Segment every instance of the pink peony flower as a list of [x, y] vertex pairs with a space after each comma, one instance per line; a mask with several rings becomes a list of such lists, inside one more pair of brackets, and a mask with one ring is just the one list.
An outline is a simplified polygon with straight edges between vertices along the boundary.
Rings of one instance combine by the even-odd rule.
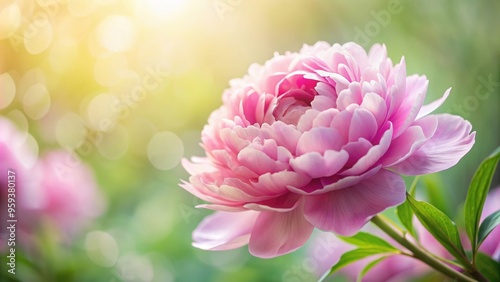
[[[29, 134], [19, 132], [16, 127], [6, 119], [0, 117], [0, 154], [1, 158], [0, 167], [0, 186], [2, 199], [1, 203], [2, 225], [2, 241], [6, 239], [7, 234], [5, 224], [7, 217], [7, 207], [8, 185], [7, 170], [15, 172], [15, 207], [16, 231], [23, 246], [29, 247], [31, 237], [37, 234], [39, 226], [50, 221], [58, 230], [60, 235], [67, 238], [73, 235], [103, 211], [104, 202], [96, 184], [90, 169], [69, 153], [64, 151], [56, 151], [50, 152], [41, 159], [30, 149], [27, 142]], [[2, 247], [6, 245], [2, 243]]]
[[405, 198], [405, 185], [398, 173], [413, 175], [431, 173], [447, 169], [456, 164], [470, 149], [474, 142], [475, 133], [470, 134], [471, 124], [460, 117], [446, 114], [429, 115], [444, 102], [450, 90], [439, 100], [423, 106], [428, 82], [425, 76], [412, 75], [407, 77], [404, 58], [395, 67], [386, 54], [385, 46], [374, 45], [368, 54], [359, 45], [352, 43], [330, 45], [321, 41], [313, 46], [304, 46], [300, 52], [276, 55], [263, 66], [252, 65], [244, 78], [230, 81], [230, 88], [223, 93], [223, 105], [212, 114], [202, 133], [202, 145], [208, 156], [183, 162], [184, 167], [191, 175], [188, 182], [182, 182], [181, 187], [210, 204], [200, 206], [218, 211], [204, 220], [193, 233], [194, 246], [209, 250], [226, 250], [249, 244], [249, 251], [256, 256], [266, 258], [288, 253], [302, 246], [309, 237], [314, 227], [344, 235], [353, 235], [373, 216], [389, 207], [402, 203]]

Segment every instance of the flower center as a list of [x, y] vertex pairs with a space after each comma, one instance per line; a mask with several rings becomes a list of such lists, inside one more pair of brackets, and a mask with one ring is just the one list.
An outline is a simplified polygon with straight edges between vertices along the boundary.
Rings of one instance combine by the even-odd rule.
[[311, 103], [314, 97], [314, 94], [312, 95], [306, 91], [301, 89], [294, 89], [288, 91], [284, 94], [278, 98], [277, 105], [273, 111], [273, 115], [277, 121], [279, 120], [287, 124], [297, 125], [300, 118], [307, 110], [311, 108]]

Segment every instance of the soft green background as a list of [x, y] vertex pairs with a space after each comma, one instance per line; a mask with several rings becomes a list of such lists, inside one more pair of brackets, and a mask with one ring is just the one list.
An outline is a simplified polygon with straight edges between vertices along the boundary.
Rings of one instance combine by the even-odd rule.
[[[19, 266], [16, 277], [24, 281], [45, 280], [50, 281], [282, 281], [294, 269], [304, 270], [307, 257], [304, 248], [290, 255], [267, 260], [251, 257], [246, 248], [227, 252], [207, 252], [191, 248], [191, 232], [208, 211], [193, 209], [194, 205], [201, 203], [178, 186], [179, 181], [188, 177], [180, 165], [161, 171], [151, 164], [147, 154], [149, 141], [156, 132], [174, 132], [183, 141], [154, 148], [152, 156], [168, 167], [176, 165], [182, 152], [185, 157], [203, 154], [198, 145], [201, 130], [210, 112], [219, 106], [221, 94], [230, 79], [244, 75], [251, 63], [263, 63], [276, 52], [298, 51], [304, 43], [313, 44], [319, 40], [342, 43], [355, 40], [366, 48], [375, 43], [384, 43], [394, 63], [405, 55], [408, 74], [425, 74], [430, 80], [426, 103], [441, 97], [447, 87], [452, 87], [451, 96], [438, 111], [459, 114], [470, 120], [477, 134], [474, 148], [456, 167], [423, 180], [439, 185], [440, 189], [431, 193], [435, 203], [453, 217], [459, 215], [469, 181], [479, 162], [500, 144], [500, 35], [500, 1], [480, 1], [315, 1], [183, 0], [151, 1], [151, 7], [137, 1], [85, 1], [82, 5], [60, 0], [57, 14], [50, 16], [53, 35], [48, 46], [39, 53], [29, 51], [11, 37], [0, 41], [0, 74], [8, 72], [17, 84], [16, 99], [0, 113], [22, 124], [25, 108], [21, 98], [26, 87], [23, 75], [33, 68], [44, 75], [51, 102], [49, 112], [39, 120], [28, 119], [30, 132], [38, 140], [40, 152], [86, 140], [80, 131], [66, 131], [78, 125], [58, 126], [58, 121], [70, 112], [89, 124], [88, 106], [93, 97], [106, 93], [125, 98], [150, 68], [170, 73], [159, 80], [159, 86], [146, 93], [144, 99], [131, 106], [117, 119], [118, 125], [102, 135], [104, 141], [81, 156], [93, 169], [108, 201], [107, 212], [83, 232], [72, 246], [59, 244], [49, 237], [42, 248], [42, 257], [29, 258], [40, 270], [36, 271], [25, 265]], [[106, 51], [97, 40], [101, 22], [110, 15], [125, 15], [133, 23], [134, 37], [127, 42], [128, 34], [118, 34], [116, 41], [131, 45], [118, 52]], [[116, 244], [118, 253], [108, 250], [106, 240], [97, 255], [107, 263], [90, 260], [85, 242], [89, 231], [102, 231]], [[23, 22], [15, 34], [20, 35], [37, 11], [43, 11], [43, 1], [21, 1]], [[108, 86], [101, 82], [126, 68], [134, 73]], [[483, 81], [494, 81], [480, 90], [481, 98], [474, 94]], [[16, 1], [0, 2], [0, 9]], [[421, 185], [420, 196], [428, 194]], [[313, 279], [304, 275], [301, 280]]]

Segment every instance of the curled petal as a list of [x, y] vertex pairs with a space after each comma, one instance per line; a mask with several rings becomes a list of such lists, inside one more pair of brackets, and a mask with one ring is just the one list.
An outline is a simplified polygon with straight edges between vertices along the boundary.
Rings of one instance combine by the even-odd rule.
[[193, 246], [205, 250], [228, 250], [238, 248], [247, 244], [248, 244], [253, 227], [254, 224], [260, 212], [251, 211], [239, 212], [224, 212], [220, 211], [206, 217], [193, 232]]
[[404, 160], [410, 156], [429, 140], [436, 130], [438, 121], [434, 116], [427, 116], [407, 129], [403, 134], [393, 140], [389, 149], [380, 162], [385, 166], [392, 166]]
[[320, 128], [314, 128], [309, 131], [304, 133], [299, 140], [297, 147], [297, 154], [301, 155], [308, 152], [317, 152], [322, 154], [328, 150], [334, 150], [338, 151], [344, 145], [346, 141], [339, 131], [334, 128], [318, 127]]
[[451, 88], [448, 88], [444, 94], [440, 99], [434, 101], [427, 105], [422, 106], [417, 116], [417, 119], [419, 119], [431, 113], [443, 104], [449, 95], [451, 91]]
[[438, 121], [437, 128], [434, 134], [427, 142], [404, 161], [392, 167], [399, 173], [410, 175], [415, 175], [433, 173], [447, 169], [455, 165], [472, 147], [475, 141], [475, 132], [471, 133], [472, 126], [469, 122], [458, 116], [446, 114], [436, 115]]
[[325, 194], [320, 195], [306, 196], [304, 208], [306, 219], [319, 229], [326, 231], [331, 231], [344, 236], [352, 236], [357, 232], [375, 215], [392, 206], [398, 205], [404, 202], [406, 189], [403, 179], [395, 173], [386, 170], [382, 170], [376, 175], [348, 188], [333, 191]]
[[294, 169], [296, 171], [307, 175], [312, 178], [326, 177], [334, 174], [338, 172], [345, 164], [349, 158], [349, 156], [347, 152], [343, 150], [339, 152], [331, 150], [327, 150], [323, 155], [317, 152], [313, 152], [307, 153], [296, 158], [291, 160], [290, 164]]
[[301, 247], [308, 239], [313, 231], [313, 227], [304, 217], [302, 208], [297, 208], [288, 212], [261, 212], [256, 222], [250, 238], [249, 246], [249, 250], [252, 255], [262, 258], [270, 258], [289, 253]]

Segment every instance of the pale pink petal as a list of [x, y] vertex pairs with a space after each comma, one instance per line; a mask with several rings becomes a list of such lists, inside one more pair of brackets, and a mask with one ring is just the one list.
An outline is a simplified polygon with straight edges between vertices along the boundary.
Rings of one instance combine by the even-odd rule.
[[[433, 116], [429, 116], [424, 118], [414, 125], [410, 127], [401, 135], [393, 140], [392, 141], [390, 147], [380, 162], [385, 167], [392, 166], [401, 162], [410, 156], [426, 143], [434, 133], [437, 127], [437, 119]], [[423, 123], [427, 126], [420, 126], [420, 123]]]
[[188, 159], [183, 158], [181, 162], [182, 165], [187, 172], [191, 175], [214, 172], [217, 170], [209, 160], [208, 158], [192, 158], [191, 161], [187, 160]]
[[278, 145], [284, 147], [291, 152], [295, 152], [299, 140], [302, 133], [293, 125], [289, 125], [279, 121], [271, 125], [265, 124], [262, 125], [260, 133], [262, 138], [275, 140]]
[[436, 131], [429, 141], [427, 142], [409, 157], [409, 158], [393, 167], [397, 172], [409, 175], [417, 175], [438, 172], [449, 168], [455, 165], [472, 147], [475, 141], [475, 132], [471, 133], [472, 126], [469, 122], [458, 116], [446, 114], [436, 115], [438, 122]]
[[304, 245], [313, 231], [313, 227], [304, 217], [302, 208], [297, 208], [288, 212], [261, 212], [256, 222], [250, 238], [249, 246], [249, 250], [252, 255], [262, 258], [270, 258], [289, 253]]
[[198, 208], [202, 208], [210, 210], [218, 211], [231, 212], [238, 212], [247, 211], [248, 209], [243, 207], [243, 205], [234, 206], [217, 204], [201, 204], [194, 207]]
[[201, 199], [201, 200], [216, 204], [234, 206], [236, 205], [241, 202], [237, 202], [230, 200], [222, 198], [211, 190], [215, 190], [207, 187], [208, 185], [203, 183], [198, 175], [189, 177], [189, 182], [183, 181], [179, 186], [183, 188], [190, 193], [195, 196]]
[[369, 141], [362, 138], [354, 142], [350, 142], [343, 146], [342, 149], [343, 150], [347, 151], [349, 155], [349, 159], [346, 164], [346, 167], [351, 167], [359, 161], [359, 159], [366, 155], [369, 150], [373, 147], [373, 144]]
[[448, 88], [442, 97], [434, 101], [427, 105], [422, 106], [417, 116], [417, 120], [418, 119], [427, 115], [431, 113], [442, 105], [448, 97], [451, 91], [451, 88]]
[[238, 248], [249, 243], [250, 234], [259, 215], [259, 212], [251, 211], [246, 211], [244, 212], [216, 212], [213, 214], [204, 218], [203, 220], [193, 232], [193, 246], [205, 250], [228, 250]]
[[312, 181], [308, 184], [302, 187], [296, 187], [290, 184], [287, 188], [292, 192], [303, 195], [317, 195], [326, 193], [332, 191], [341, 189], [352, 186], [376, 174], [380, 169], [382, 165], [379, 165], [360, 175], [348, 176], [344, 176], [346, 177], [336, 175], [329, 177], [318, 179]]
[[310, 181], [310, 178], [303, 174], [299, 173], [295, 171], [282, 171], [274, 173], [267, 173], [259, 176], [257, 181], [251, 183], [257, 193], [265, 195], [274, 195], [281, 194], [288, 191], [287, 186], [290, 185], [297, 185], [300, 187], [306, 184]]
[[305, 174], [312, 178], [316, 178], [330, 176], [336, 173], [344, 166], [347, 161], [349, 157], [348, 153], [343, 150], [339, 152], [331, 150], [327, 150], [323, 155], [317, 152], [313, 152], [307, 153], [296, 158], [291, 160], [290, 164], [295, 171]]
[[367, 93], [364, 97], [360, 107], [362, 107], [368, 110], [372, 113], [376, 120], [379, 128], [380, 127], [384, 124], [384, 123], [387, 117], [387, 108], [385, 102], [378, 94], [374, 93]]
[[406, 95], [405, 99], [397, 111], [394, 115], [390, 120], [393, 122], [394, 128], [394, 136], [397, 137], [403, 133], [415, 120], [423, 104], [427, 90], [428, 85], [428, 81], [425, 76], [419, 76], [413, 75], [406, 79]]
[[400, 64], [396, 65], [387, 78], [387, 89], [389, 92], [385, 98], [387, 102], [388, 117], [392, 118], [399, 109], [402, 104], [405, 100], [406, 94], [406, 83], [407, 79], [406, 74], [406, 69], [404, 57], [401, 60]]
[[370, 64], [378, 68], [382, 62], [386, 60], [387, 56], [386, 45], [374, 44], [370, 49], [368, 55]]
[[301, 155], [305, 153], [312, 152], [317, 152], [323, 154], [327, 150], [334, 150], [338, 151], [344, 145], [346, 141], [342, 135], [334, 128], [328, 128], [323, 127], [319, 128], [314, 128], [307, 132], [303, 133], [298, 143], [297, 148], [297, 155]]
[[368, 140], [372, 140], [378, 130], [377, 122], [371, 112], [365, 109], [360, 107], [354, 111], [353, 115], [349, 129], [349, 142], [356, 141], [361, 138]]
[[292, 210], [296, 208], [300, 203], [302, 196], [292, 193], [287, 193], [265, 201], [254, 203], [245, 204], [244, 207], [250, 210], [261, 211], [268, 211], [287, 212]]
[[338, 110], [342, 111], [346, 109], [349, 105], [354, 104], [361, 104], [362, 101], [361, 90], [360, 84], [357, 82], [353, 82], [349, 84], [349, 88], [341, 91], [338, 95], [336, 102]]
[[344, 236], [351, 236], [356, 233], [375, 215], [390, 207], [400, 204], [404, 202], [406, 189], [403, 179], [398, 175], [385, 169], [373, 176], [351, 187], [330, 192], [326, 194], [310, 196], [306, 196], [304, 209], [306, 218], [310, 222], [316, 227], [325, 231], [331, 231]]
[[321, 112], [316, 116], [313, 122], [313, 127], [330, 127], [331, 124], [336, 115], [340, 112], [336, 109], [329, 109]]
[[382, 156], [386, 153], [390, 145], [393, 132], [392, 128], [392, 124], [389, 123], [389, 128], [384, 133], [378, 145], [372, 146], [351, 168], [346, 170], [341, 173], [341, 175], [358, 175], [364, 172], [377, 163]]
[[272, 159], [267, 155], [263, 152], [259, 150], [247, 147], [239, 152], [238, 157], [238, 162], [252, 171], [259, 175], [264, 174], [269, 172], [271, 173], [279, 171], [287, 168], [283, 164]]

